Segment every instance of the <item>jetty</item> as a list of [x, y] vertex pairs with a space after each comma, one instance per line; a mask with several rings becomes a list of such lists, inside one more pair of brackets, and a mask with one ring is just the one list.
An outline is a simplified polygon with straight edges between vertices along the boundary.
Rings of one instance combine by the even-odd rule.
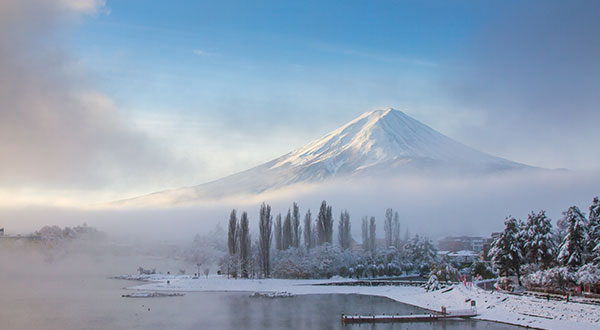
[[348, 315], [342, 314], [341, 319], [342, 323], [383, 323], [406, 322], [428, 322], [460, 318], [465, 319], [474, 317], [478, 315], [475, 308], [471, 309], [447, 311], [443, 308], [441, 313], [420, 314], [402, 315]]

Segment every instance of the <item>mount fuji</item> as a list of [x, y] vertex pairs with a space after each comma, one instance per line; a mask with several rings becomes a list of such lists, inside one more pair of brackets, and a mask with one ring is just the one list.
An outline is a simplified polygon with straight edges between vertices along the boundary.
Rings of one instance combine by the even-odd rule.
[[315, 183], [337, 178], [351, 179], [375, 176], [448, 174], [449, 175], [486, 175], [501, 172], [535, 169], [534, 167], [493, 156], [466, 146], [440, 133], [400, 111], [389, 108], [367, 112], [323, 137], [285, 155], [253, 168], [208, 183], [155, 193], [119, 202], [126, 204], [179, 204], [243, 194], [256, 194], [300, 183]]

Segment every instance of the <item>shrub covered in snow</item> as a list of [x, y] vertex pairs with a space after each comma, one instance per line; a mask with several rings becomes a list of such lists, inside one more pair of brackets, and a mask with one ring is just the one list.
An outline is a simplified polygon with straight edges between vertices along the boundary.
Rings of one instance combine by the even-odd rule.
[[441, 286], [437, 277], [435, 274], [432, 274], [429, 278], [428, 282], [426, 283], [425, 288], [428, 291], [433, 291], [438, 290], [442, 287]]
[[458, 282], [458, 270], [449, 264], [441, 264], [434, 267], [430, 274], [430, 282], [432, 277], [435, 277], [437, 281], [444, 282]]

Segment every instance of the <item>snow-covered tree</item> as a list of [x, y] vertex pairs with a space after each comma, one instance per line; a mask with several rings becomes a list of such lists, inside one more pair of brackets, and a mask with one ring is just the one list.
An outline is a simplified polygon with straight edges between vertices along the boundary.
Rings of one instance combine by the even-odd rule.
[[351, 234], [350, 216], [347, 210], [341, 211], [338, 227], [338, 237], [340, 248], [344, 250], [351, 248], [352, 239]]
[[271, 209], [270, 205], [263, 203], [260, 208], [259, 227], [259, 259], [261, 267], [262, 272], [264, 277], [270, 277], [270, 253], [272, 237], [272, 222]]
[[282, 232], [282, 249], [285, 250], [289, 248], [292, 244], [292, 235], [291, 216], [291, 212], [288, 208], [288, 210], [287, 214], [283, 223]]
[[248, 279], [249, 273], [249, 264], [251, 249], [251, 241], [249, 229], [249, 225], [247, 213], [243, 212], [240, 219], [239, 242], [240, 265], [241, 269], [241, 276]]
[[437, 277], [435, 274], [431, 274], [433, 275], [430, 275], [429, 279], [425, 286], [425, 290], [428, 291], [435, 291], [440, 289], [441, 287], [441, 286]]
[[414, 269], [418, 270], [422, 274], [427, 274], [430, 270], [431, 265], [437, 262], [437, 251], [429, 239], [416, 235], [413, 239], [409, 240], [406, 244], [404, 248], [407, 256], [412, 264]]
[[386, 248], [391, 247], [393, 243], [392, 238], [393, 240], [393, 230], [392, 226], [393, 216], [393, 212], [392, 208], [388, 208], [386, 211], [385, 215], [384, 224], [385, 242], [385, 246]]
[[295, 249], [300, 247], [301, 233], [302, 233], [300, 223], [300, 213], [298, 205], [294, 201], [292, 209], [292, 219], [291, 223], [292, 229], [292, 245]]
[[589, 209], [587, 234], [588, 233], [587, 249], [589, 253], [589, 257], [587, 261], [591, 262], [600, 263], [600, 201], [599, 197], [595, 197]]
[[515, 271], [520, 286], [520, 267], [523, 259], [519, 239], [519, 226], [517, 220], [509, 216], [505, 220], [505, 229], [494, 241], [488, 253], [492, 260], [492, 262], [502, 275], [503, 272], [507, 277], [511, 271]]
[[560, 265], [567, 266], [573, 269], [577, 268], [583, 264], [585, 260], [585, 250], [587, 237], [586, 228], [586, 220], [585, 218], [577, 206], [571, 206], [564, 214], [564, 219], [568, 226], [566, 234], [560, 246], [558, 257], [558, 261]]
[[282, 219], [281, 214], [277, 214], [274, 226], [275, 246], [275, 249], [279, 251], [283, 249], [282, 238]]
[[586, 288], [592, 287], [600, 282], [600, 270], [597, 266], [590, 264], [586, 264], [581, 267], [575, 274], [576, 284], [583, 286]]
[[441, 263], [433, 268], [430, 273], [430, 276], [436, 276], [437, 280], [441, 282], [457, 282], [459, 278], [458, 275], [458, 270], [448, 263]]
[[312, 239], [313, 238], [312, 221], [312, 217], [310, 209], [308, 209], [304, 219], [304, 228], [303, 226], [304, 234], [304, 239], [305, 247], [307, 251], [314, 247], [314, 243]]
[[323, 201], [320, 208], [319, 212], [317, 216], [317, 224], [318, 244], [321, 245], [327, 243], [331, 244], [333, 236], [333, 225], [332, 210], [331, 206], [327, 205], [326, 201]]
[[548, 268], [552, 266], [552, 264], [556, 257], [556, 245], [554, 239], [554, 234], [552, 230], [551, 220], [546, 216], [545, 211], [541, 210], [536, 214], [532, 213], [528, 215], [528, 219], [522, 233], [522, 238], [524, 249], [524, 263], [538, 264], [543, 268]]

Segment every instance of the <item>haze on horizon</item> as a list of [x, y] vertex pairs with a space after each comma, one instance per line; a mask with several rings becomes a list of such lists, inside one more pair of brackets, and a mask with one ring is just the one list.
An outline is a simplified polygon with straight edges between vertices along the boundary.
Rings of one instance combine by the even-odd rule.
[[[373, 197], [371, 206], [356, 206], [356, 219], [368, 212], [383, 212], [386, 206], [403, 207], [400, 197], [413, 201], [404, 216], [413, 217], [431, 195], [440, 199], [425, 217], [445, 217], [465, 228], [485, 214], [485, 207], [495, 207], [492, 219], [510, 214], [523, 218], [530, 209], [546, 208], [555, 220], [570, 203], [585, 209], [597, 191], [600, 176], [599, 123], [600, 85], [600, 4], [594, 0], [569, 3], [550, 1], [487, 3], [468, 1], [452, 4], [444, 2], [346, 2], [343, 6], [332, 2], [283, 3], [269, 0], [251, 4], [235, 1], [184, 1], [177, 4], [91, 0], [8, 0], [0, 4], [0, 130], [0, 215], [20, 219], [22, 231], [30, 228], [43, 213], [46, 221], [70, 223], [89, 218], [99, 221], [110, 214], [113, 224], [132, 217], [160, 222], [172, 216], [97, 210], [91, 213], [69, 209], [210, 181], [269, 161], [318, 138], [366, 111], [385, 107], [396, 108], [460, 142], [487, 153], [521, 163], [546, 168], [569, 168], [569, 174], [530, 178], [510, 178], [511, 188], [495, 179], [442, 183], [442, 190], [433, 182], [412, 182], [410, 190], [387, 187], [383, 190], [399, 199]], [[332, 185], [318, 192], [308, 187], [297, 196], [285, 194], [271, 198], [284, 209], [295, 197], [312, 206], [321, 199], [332, 199], [334, 207], [349, 208], [358, 196]], [[200, 208], [213, 219], [235, 203]], [[192, 222], [194, 210], [178, 210], [185, 222]], [[479, 206], [467, 220], [463, 212], [477, 200]], [[64, 207], [50, 214], [42, 210]], [[479, 231], [489, 232], [492, 224]]]

